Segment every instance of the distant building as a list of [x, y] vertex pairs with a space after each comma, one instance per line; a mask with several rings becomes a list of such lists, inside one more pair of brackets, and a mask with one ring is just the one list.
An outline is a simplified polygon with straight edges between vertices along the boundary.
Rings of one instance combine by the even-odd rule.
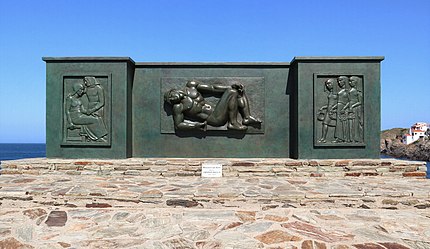
[[416, 141], [422, 138], [422, 139], [428, 136], [428, 130], [430, 129], [429, 124], [422, 122], [418, 122], [411, 126], [409, 130], [409, 134], [405, 134], [402, 138], [402, 142], [407, 145]]

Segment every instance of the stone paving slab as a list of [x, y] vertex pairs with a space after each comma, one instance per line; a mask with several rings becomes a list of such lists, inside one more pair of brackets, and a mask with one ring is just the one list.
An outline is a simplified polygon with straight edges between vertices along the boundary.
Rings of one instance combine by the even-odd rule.
[[221, 178], [142, 176], [138, 175], [92, 174], [70, 175], [63, 171], [57, 171], [53, 174], [35, 175], [0, 175], [0, 248], [247, 248], [349, 249], [375, 248], [379, 249], [430, 248], [430, 180], [424, 179], [385, 177], [350, 177], [346, 178], [304, 177], [225, 177]]
[[425, 210], [388, 210], [328, 209], [294, 209], [290, 208], [270, 209], [265, 211], [234, 208], [204, 210], [193, 208], [162, 208], [158, 209], [144, 208], [90, 208], [40, 207], [38, 208], [1, 208], [0, 213], [0, 248], [164, 248], [241, 248], [245, 249], [256, 248], [297, 248], [306, 249], [310, 248], [357, 249], [367, 248], [392, 249], [417, 248], [421, 249], [430, 248], [430, 213]]

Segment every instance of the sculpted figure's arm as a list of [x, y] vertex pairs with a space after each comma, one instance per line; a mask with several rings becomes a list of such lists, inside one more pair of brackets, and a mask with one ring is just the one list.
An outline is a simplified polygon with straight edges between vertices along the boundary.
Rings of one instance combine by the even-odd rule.
[[199, 92], [206, 93], [212, 93], [210, 94], [217, 93], [222, 93], [229, 89], [233, 89], [231, 88], [233, 87], [221, 85], [215, 84], [205, 84], [193, 81], [189, 81], [191, 82], [187, 82], [187, 87], [191, 87], [196, 88]]
[[351, 106], [352, 109], [356, 107], [361, 105], [361, 102], [358, 102], [354, 104]]
[[206, 93], [214, 94], [215, 93], [223, 93], [227, 90], [235, 89], [241, 96], [244, 92], [244, 86], [241, 84], [237, 84], [235, 83], [230, 86], [223, 85], [219, 84], [205, 84], [193, 81], [189, 81], [186, 86], [188, 87], [192, 87], [196, 88], [199, 92]]
[[175, 104], [173, 107], [173, 117], [175, 129], [182, 130], [197, 130], [195, 129], [201, 130], [205, 130], [206, 128], [206, 122], [203, 123], [190, 121], [185, 119], [183, 112], [183, 108], [182, 104]]
[[353, 108], [354, 108], [362, 105], [361, 98], [362, 100], [362, 96], [361, 92], [357, 91], [357, 96], [356, 96], [358, 101], [354, 104], [350, 107]]
[[346, 111], [348, 108], [349, 110], [349, 107], [350, 103], [348, 102], [341, 110], [342, 113]]
[[337, 109], [338, 104], [336, 102], [335, 106], [334, 104], [330, 110], [331, 111], [333, 111]]
[[324, 111], [322, 110], [329, 108], [327, 107], [329, 106], [325, 105], [323, 106], [318, 110], [320, 111]]

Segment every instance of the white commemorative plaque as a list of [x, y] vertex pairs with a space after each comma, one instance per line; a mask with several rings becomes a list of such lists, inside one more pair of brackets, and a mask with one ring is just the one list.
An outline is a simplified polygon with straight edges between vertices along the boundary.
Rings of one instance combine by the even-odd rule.
[[221, 163], [207, 162], [206, 163], [202, 163], [202, 172], [201, 177], [222, 177], [222, 165]]

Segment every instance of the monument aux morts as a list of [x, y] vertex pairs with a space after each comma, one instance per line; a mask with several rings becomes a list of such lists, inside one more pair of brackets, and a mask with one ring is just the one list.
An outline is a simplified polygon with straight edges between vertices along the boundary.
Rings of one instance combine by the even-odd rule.
[[380, 116], [380, 64], [384, 57], [296, 57], [289, 63], [147, 63], [137, 63], [127, 57], [44, 57], [47, 67], [47, 158], [117, 158], [140, 157], [196, 157], [283, 158], [311, 159], [330, 158], [379, 158]]

